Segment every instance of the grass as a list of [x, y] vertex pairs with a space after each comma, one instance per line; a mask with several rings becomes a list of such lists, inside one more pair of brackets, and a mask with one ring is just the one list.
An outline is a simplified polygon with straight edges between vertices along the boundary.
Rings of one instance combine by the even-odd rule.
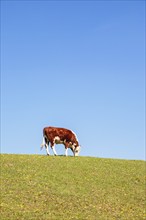
[[145, 182], [144, 178], [146, 161], [133, 161], [123, 160], [103, 159], [87, 157], [72, 157], [54, 156], [24, 155], [11, 155], [1, 154], [1, 220], [24, 220], [68, 220], [72, 219], [91, 220], [117, 220], [121, 219], [126, 220], [138, 220], [145, 219]]

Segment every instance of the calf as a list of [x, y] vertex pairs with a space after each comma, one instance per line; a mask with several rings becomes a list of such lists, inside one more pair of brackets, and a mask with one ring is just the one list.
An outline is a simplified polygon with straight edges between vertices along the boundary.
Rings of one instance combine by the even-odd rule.
[[69, 147], [72, 151], [74, 155], [74, 156], [78, 156], [80, 150], [80, 146], [79, 145], [78, 140], [74, 132], [70, 130], [64, 128], [48, 127], [47, 127], [43, 129], [43, 142], [41, 146], [41, 149], [45, 146], [47, 153], [47, 155], [50, 155], [49, 150], [49, 142], [55, 156], [56, 155], [57, 155], [55, 148], [55, 144], [63, 144], [65, 147], [65, 154], [67, 157], [67, 152]]

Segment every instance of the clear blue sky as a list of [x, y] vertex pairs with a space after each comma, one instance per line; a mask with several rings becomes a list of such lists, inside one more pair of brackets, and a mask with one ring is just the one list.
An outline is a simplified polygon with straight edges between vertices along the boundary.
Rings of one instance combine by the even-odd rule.
[[[145, 1], [2, 1], [1, 4], [1, 153], [46, 154], [45, 149], [40, 152], [40, 145], [42, 141], [42, 133], [43, 127], [52, 125], [72, 129], [77, 135], [82, 148], [80, 155], [110, 158], [139, 159], [145, 159], [145, 43]], [[61, 154], [64, 154], [64, 146], [56, 146], [56, 151]]]

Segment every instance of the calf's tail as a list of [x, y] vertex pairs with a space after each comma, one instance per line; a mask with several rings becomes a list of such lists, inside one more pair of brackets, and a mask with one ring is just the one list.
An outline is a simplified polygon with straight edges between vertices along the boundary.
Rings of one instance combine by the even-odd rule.
[[41, 146], [41, 151], [42, 149], [45, 145], [45, 139], [43, 135], [43, 138]]

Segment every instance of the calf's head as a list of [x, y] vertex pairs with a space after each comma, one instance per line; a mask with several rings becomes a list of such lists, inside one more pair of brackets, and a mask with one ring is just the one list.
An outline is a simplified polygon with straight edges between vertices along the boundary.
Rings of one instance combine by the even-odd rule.
[[74, 155], [74, 156], [78, 156], [80, 151], [80, 146], [77, 146], [73, 145], [72, 148], [71, 148]]

